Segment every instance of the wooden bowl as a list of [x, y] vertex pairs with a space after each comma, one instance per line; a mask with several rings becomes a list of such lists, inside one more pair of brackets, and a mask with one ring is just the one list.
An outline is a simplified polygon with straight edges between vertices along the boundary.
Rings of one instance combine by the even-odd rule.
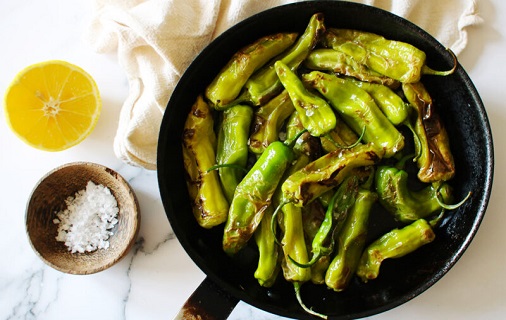
[[[55, 269], [70, 274], [92, 274], [107, 269], [125, 257], [135, 242], [140, 226], [140, 213], [138, 201], [130, 185], [117, 172], [98, 164], [86, 162], [74, 162], [55, 168], [43, 177], [34, 188], [27, 206], [26, 217], [26, 231], [32, 247], [44, 262]], [[117, 216], [118, 222], [111, 230], [114, 234], [108, 239], [110, 246], [106, 249], [98, 249], [92, 252], [72, 253], [64, 243], [56, 240], [58, 224], [53, 223], [57, 213], [67, 208], [65, 200], [70, 196], [74, 197], [79, 190], [85, 189], [89, 180], [97, 185], [101, 184], [109, 189], [116, 199], [119, 211]]]

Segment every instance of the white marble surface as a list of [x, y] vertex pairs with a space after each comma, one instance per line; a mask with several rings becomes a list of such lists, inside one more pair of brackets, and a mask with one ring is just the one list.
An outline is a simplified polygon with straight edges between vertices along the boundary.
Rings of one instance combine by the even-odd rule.
[[[203, 273], [193, 264], [176, 239], [166, 218], [159, 195], [156, 173], [122, 164], [114, 155], [112, 147], [119, 111], [128, 90], [128, 83], [114, 56], [96, 54], [82, 41], [81, 36], [92, 11], [87, 1], [47, 0], [43, 1], [27, 0], [10, 1], [2, 0], [0, 4], [0, 92], [2, 97], [7, 86], [16, 73], [25, 66], [35, 62], [52, 59], [63, 59], [80, 65], [95, 78], [101, 91], [104, 104], [102, 115], [94, 132], [81, 144], [66, 151], [55, 153], [42, 152], [28, 147], [8, 130], [2, 111], [0, 129], [0, 319], [171, 319], [204, 277]], [[373, 317], [375, 319], [504, 319], [506, 315], [506, 275], [506, 257], [503, 246], [506, 241], [506, 217], [503, 211], [506, 206], [505, 187], [506, 176], [504, 143], [506, 139], [506, 109], [504, 105], [504, 85], [506, 49], [506, 2], [499, 0], [479, 0], [480, 15], [486, 20], [483, 25], [470, 30], [469, 45], [460, 58], [460, 62], [469, 73], [482, 97], [491, 122], [495, 143], [496, 166], [493, 192], [486, 216], [472, 244], [454, 268], [429, 290], [413, 300], [395, 309]], [[101, 273], [85, 276], [76, 276], [60, 273], [45, 265], [31, 250], [24, 228], [25, 207], [33, 186], [44, 174], [53, 168], [72, 161], [92, 161], [114, 168], [131, 183], [139, 199], [142, 212], [142, 224], [138, 242], [128, 256], [118, 264]], [[280, 319], [240, 302], [229, 319]]]

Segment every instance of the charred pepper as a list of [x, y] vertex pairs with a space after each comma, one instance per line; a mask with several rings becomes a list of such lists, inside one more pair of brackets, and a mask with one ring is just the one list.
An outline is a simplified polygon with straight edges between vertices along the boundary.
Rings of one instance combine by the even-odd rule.
[[243, 86], [253, 73], [264, 65], [271, 59], [281, 53], [294, 43], [297, 37], [297, 33], [277, 33], [277, 34], [266, 36], [243, 48], [233, 55], [229, 61], [206, 89], [205, 95], [215, 109], [221, 110], [234, 100], [239, 94]]
[[383, 150], [379, 149], [371, 144], [363, 144], [350, 149], [337, 150], [327, 154], [310, 163], [303, 168], [290, 175], [283, 183], [281, 187], [286, 201], [292, 202], [297, 206], [304, 206], [341, 183], [347, 177], [352, 174], [357, 174], [357, 170], [367, 171], [367, 167], [375, 164], [383, 157]]
[[375, 193], [366, 189], [360, 189], [353, 206], [345, 221], [343, 226], [339, 232], [337, 241], [338, 245], [336, 250], [337, 252], [329, 266], [325, 275], [325, 282], [327, 286], [335, 291], [343, 291], [348, 285], [357, 268], [361, 255], [365, 246], [368, 226], [369, 216], [371, 209], [377, 198]]
[[392, 258], [399, 258], [416, 250], [422, 246], [431, 242], [435, 239], [435, 234], [427, 221], [423, 219], [419, 219], [409, 225], [399, 229], [395, 229], [387, 233], [367, 246], [360, 259], [356, 274], [365, 282], [369, 280], [376, 279], [379, 274], [381, 264], [385, 259]]
[[200, 95], [192, 107], [191, 111], [186, 120], [183, 133], [183, 152], [184, 166], [187, 174], [186, 179], [192, 203], [193, 213], [199, 225], [205, 228], [210, 228], [226, 221], [229, 209], [229, 205], [223, 193], [217, 171], [207, 171], [215, 162], [215, 156], [216, 138], [213, 128], [214, 123], [211, 109]]
[[336, 126], [336, 118], [334, 112], [329, 104], [322, 98], [308, 91], [297, 75], [293, 72], [281, 61], [276, 61], [274, 65], [277, 74], [281, 82], [289, 94], [295, 108], [303, 125], [312, 136], [318, 137], [331, 131]]
[[453, 73], [457, 64], [455, 58], [455, 65], [451, 70], [445, 71], [437, 71], [433, 70], [426, 65], [426, 53], [410, 44], [401, 41], [389, 40], [377, 34], [355, 30], [345, 29], [336, 29], [332, 28], [327, 30], [322, 40], [325, 46], [342, 52], [350, 56], [356, 61], [381, 74], [404, 83], [411, 83], [418, 82], [423, 74], [440, 75], [444, 76]]
[[393, 79], [383, 75], [371, 69], [365, 65], [357, 62], [353, 57], [337, 50], [326, 48], [320, 48], [312, 51], [308, 56], [304, 62], [305, 67], [311, 70], [331, 71], [339, 74], [353, 77], [362, 81], [383, 84], [390, 87], [397, 87], [400, 83]]
[[275, 141], [268, 146], [238, 185], [231, 203], [227, 219], [225, 226], [222, 245], [225, 252], [229, 254], [235, 254], [247, 243], [257, 228], [263, 217], [265, 209], [272, 203], [272, 197], [286, 170], [290, 165], [294, 159], [295, 155], [292, 149], [294, 142], [300, 136], [296, 136], [293, 141]]
[[410, 84], [403, 84], [402, 88], [405, 96], [414, 111], [415, 118], [414, 129], [415, 133], [420, 143], [414, 146], [422, 150], [416, 150], [418, 156], [416, 160], [419, 168], [418, 177], [422, 182], [429, 182], [446, 181], [452, 178], [455, 173], [455, 166], [453, 156], [451, 152], [448, 134], [437, 111], [430, 95], [421, 82]]
[[384, 85], [374, 83], [359, 81], [347, 80], [363, 89], [370, 94], [378, 106], [390, 122], [396, 126], [400, 125], [409, 120], [410, 110], [409, 104], [408, 104], [397, 94], [390, 88]]
[[223, 117], [218, 134], [218, 138], [216, 156], [216, 162], [220, 165], [226, 164], [231, 166], [221, 166], [219, 169], [219, 175], [223, 190], [228, 201], [231, 202], [236, 188], [239, 183], [243, 178], [246, 167], [248, 156], [248, 139], [251, 121], [252, 121], [253, 110], [249, 106], [243, 105], [237, 105], [226, 110], [222, 113]]
[[[282, 232], [282, 237], [280, 242], [283, 253], [283, 258], [281, 262], [281, 266], [283, 271], [283, 275], [286, 280], [292, 282], [303, 282], [308, 281], [311, 277], [311, 271], [306, 269], [301, 268], [289, 258], [294, 257], [304, 263], [308, 262], [308, 254], [305, 241], [302, 216], [303, 214], [302, 208], [293, 205], [289, 203], [281, 207], [281, 213], [276, 218]], [[286, 172], [283, 179], [295, 172], [309, 163], [309, 159], [305, 154], [301, 154]], [[280, 203], [284, 202], [283, 195], [281, 190], [278, 186], [275, 196], [275, 202], [278, 207]], [[275, 237], [275, 232], [270, 233]]]
[[[256, 106], [264, 104], [283, 89], [274, 69], [274, 61], [260, 69], [248, 79], [245, 85], [245, 91], [236, 99], [239, 103], [247, 101]], [[312, 16], [304, 33], [299, 38], [295, 44], [289, 49], [277, 57], [272, 61], [280, 60], [290, 68], [295, 69], [300, 65], [314, 47], [319, 40], [321, 35], [325, 30], [323, 14], [317, 13]]]
[[249, 149], [254, 153], [261, 154], [269, 144], [279, 139], [279, 133], [286, 119], [292, 114], [295, 109], [287, 91], [285, 90], [266, 104], [257, 109], [254, 114], [254, 118], [252, 126], [251, 134], [249, 138]]
[[265, 209], [270, 205], [272, 196], [285, 171], [293, 159], [293, 151], [279, 140], [270, 144], [268, 148], [262, 154], [237, 187], [231, 204], [223, 236], [223, 245], [224, 251], [230, 254], [235, 254], [247, 243], [257, 228], [263, 216]]
[[261, 286], [270, 287], [274, 284], [280, 269], [280, 263], [279, 246], [275, 243], [274, 235], [271, 231], [270, 224], [273, 212], [273, 207], [269, 206], [265, 211], [261, 222], [254, 234], [255, 241], [259, 250], [259, 259], [256, 271], [255, 271], [254, 276], [258, 281]]
[[385, 158], [391, 157], [404, 147], [404, 137], [386, 117], [381, 111], [371, 96], [364, 90], [351, 83], [332, 74], [328, 74], [317, 71], [303, 75], [303, 80], [321, 93], [339, 113], [343, 119], [356, 133], [361, 133], [365, 126], [365, 132], [363, 136], [363, 140], [374, 144], [385, 151]]
[[[443, 209], [440, 203], [447, 203], [452, 200], [451, 193], [451, 187], [446, 183], [428, 185], [421, 189], [416, 191], [410, 190], [408, 186], [408, 173], [404, 170], [393, 167], [385, 166], [380, 166], [377, 171], [375, 180], [376, 190], [379, 196], [379, 201], [387, 211], [391, 213], [398, 221], [405, 222], [409, 222], [417, 220], [421, 218], [426, 218], [438, 213]], [[441, 197], [438, 201], [439, 196]]]
[[302, 268], [293, 262], [290, 258], [297, 259], [303, 263], [307, 263], [308, 259], [308, 255], [303, 231], [302, 220], [302, 209], [290, 203], [288, 203], [282, 207], [281, 227], [283, 234], [281, 241], [284, 258], [282, 261], [282, 268], [284, 277], [287, 281], [294, 282], [304, 282], [311, 279], [311, 270], [307, 268]]

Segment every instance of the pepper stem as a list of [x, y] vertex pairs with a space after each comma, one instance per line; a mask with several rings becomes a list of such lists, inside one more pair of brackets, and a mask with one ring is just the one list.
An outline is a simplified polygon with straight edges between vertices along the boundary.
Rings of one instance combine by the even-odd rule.
[[289, 255], [288, 256], [289, 259], [292, 263], [301, 268], [308, 268], [315, 264], [320, 258], [322, 255], [322, 251], [320, 250], [313, 255], [311, 260], [307, 263], [300, 263], [294, 259]]
[[364, 126], [361, 133], [360, 137], [352, 144], [347, 146], [343, 146], [336, 142], [330, 135], [331, 134], [326, 134], [325, 137], [331, 141], [334, 145], [335, 146], [340, 149], [350, 149], [358, 145], [362, 140], [365, 133], [366, 127], [367, 126]]
[[293, 284], [294, 286], [296, 297], [301, 307], [308, 313], [314, 316], [320, 317], [320, 318], [324, 319], [328, 319], [328, 316], [314, 311], [310, 308], [309, 308], [303, 303], [300, 291], [301, 289], [302, 283], [298, 282], [294, 282]]
[[449, 70], [445, 71], [440, 71], [434, 70], [427, 66], [428, 65], [423, 65], [422, 70], [422, 74], [431, 75], [441, 76], [445, 76], [453, 74], [457, 68], [458, 64], [458, 61], [456, 56], [454, 52], [449, 48], [445, 49], [452, 55], [454, 62], [453, 68]]
[[307, 129], [303, 129], [295, 135], [295, 137], [291, 140], [286, 140], [285, 143], [288, 147], [293, 148], [293, 147], [298, 139], [305, 133], [309, 131]]
[[438, 189], [436, 197], [436, 199], [439, 205], [443, 208], [447, 210], [452, 210], [456, 209], [462, 205], [469, 199], [472, 194], [472, 191], [469, 191], [469, 192], [465, 198], [461, 201], [459, 203], [450, 205], [451, 204], [445, 204], [441, 198], [440, 197], [441, 195], [439, 191], [440, 186]]
[[279, 212], [282, 208], [285, 205], [289, 203], [289, 201], [284, 201], [278, 205], [272, 215], [271, 220], [271, 231], [274, 236], [275, 243], [281, 246], [282, 246], [281, 242], [279, 240], [276, 235], [277, 234], [276, 230], [277, 216]]
[[428, 222], [432, 228], [435, 228], [441, 221], [445, 214], [446, 210], [443, 208], [438, 216], [435, 217], [429, 221]]

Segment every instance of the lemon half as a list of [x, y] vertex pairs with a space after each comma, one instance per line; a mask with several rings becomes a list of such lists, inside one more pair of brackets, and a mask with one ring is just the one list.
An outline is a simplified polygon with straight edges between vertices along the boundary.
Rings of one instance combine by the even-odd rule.
[[81, 68], [66, 61], [53, 60], [37, 63], [29, 66], [18, 73], [6, 91], [4, 99], [4, 109], [7, 122], [16, 135], [29, 145], [42, 150], [51, 151], [59, 151], [67, 149], [83, 141], [93, 130], [99, 118], [102, 105], [99, 90], [93, 78]]

